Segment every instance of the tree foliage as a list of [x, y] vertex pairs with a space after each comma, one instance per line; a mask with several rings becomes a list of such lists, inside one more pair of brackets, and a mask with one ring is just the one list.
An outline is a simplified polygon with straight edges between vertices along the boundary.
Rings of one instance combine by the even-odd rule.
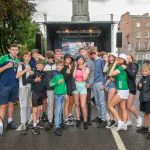
[[36, 6], [34, 3], [30, 2], [27, 0], [0, 0], [0, 47], [1, 53], [5, 53], [7, 50], [10, 43], [16, 43], [25, 46], [29, 49], [34, 47], [35, 41], [35, 34], [39, 29], [38, 30], [38, 25], [34, 22], [33, 22], [31, 18], [33, 14], [36, 10]]

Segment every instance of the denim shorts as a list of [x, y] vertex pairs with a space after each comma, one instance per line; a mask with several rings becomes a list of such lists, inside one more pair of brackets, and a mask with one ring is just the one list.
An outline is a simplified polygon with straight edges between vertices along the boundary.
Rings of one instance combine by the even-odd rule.
[[9, 103], [7, 102], [14, 102], [15, 103], [16, 102], [18, 98], [18, 94], [19, 90], [18, 88], [10, 87], [0, 87], [0, 105], [4, 105]]
[[87, 94], [87, 92], [86, 83], [84, 82], [77, 82], [76, 80], [75, 85], [76, 83], [76, 90], [72, 92], [74, 93], [72, 94]]
[[114, 88], [116, 88], [115, 82], [111, 82], [113, 81], [109, 82], [106, 86], [105, 84], [105, 89], [108, 93], [109, 89]]

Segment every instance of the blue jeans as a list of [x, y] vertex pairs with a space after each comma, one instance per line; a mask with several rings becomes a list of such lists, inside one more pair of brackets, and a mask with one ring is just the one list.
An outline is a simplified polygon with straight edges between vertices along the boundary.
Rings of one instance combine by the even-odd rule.
[[101, 90], [100, 87], [102, 84], [102, 82], [97, 82], [99, 83], [94, 83], [93, 88], [94, 96], [96, 104], [96, 105], [98, 112], [98, 117], [102, 119], [104, 122], [106, 119], [106, 107], [105, 94], [104, 90]]
[[62, 119], [64, 104], [64, 99], [65, 95], [54, 95], [55, 104], [55, 108], [54, 113], [55, 117], [54, 121], [55, 123], [55, 128], [56, 128], [60, 127], [61, 121], [62, 123]]

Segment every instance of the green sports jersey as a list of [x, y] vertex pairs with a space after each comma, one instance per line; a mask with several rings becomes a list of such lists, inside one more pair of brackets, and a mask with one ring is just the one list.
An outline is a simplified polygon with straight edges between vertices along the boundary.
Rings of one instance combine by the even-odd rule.
[[[67, 93], [65, 81], [62, 73], [56, 70], [54, 70], [51, 77], [50, 84], [49, 82], [50, 87], [54, 87], [54, 94], [57, 95], [66, 94]], [[59, 79], [60, 80], [62, 80], [62, 83], [58, 84]]]
[[115, 76], [114, 77], [116, 85], [116, 89], [119, 90], [128, 90], [127, 77], [127, 75], [124, 69], [120, 66], [116, 66], [115, 70], [116, 70], [120, 73]]
[[7, 69], [0, 73], [0, 87], [18, 87], [19, 85], [18, 79], [16, 79], [16, 73], [18, 65], [19, 61], [20, 63], [19, 59], [15, 58], [12, 58], [11, 55], [3, 55], [5, 56], [1, 56], [0, 59], [0, 67], [4, 67], [6, 65], [11, 62], [13, 63], [13, 66], [12, 67]]
[[113, 65], [114, 64], [109, 64], [107, 67], [106, 75], [109, 76], [110, 71]]

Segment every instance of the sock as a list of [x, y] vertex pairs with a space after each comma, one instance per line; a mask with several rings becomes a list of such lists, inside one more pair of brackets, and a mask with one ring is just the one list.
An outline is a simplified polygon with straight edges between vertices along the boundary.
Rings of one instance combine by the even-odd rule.
[[39, 120], [37, 120], [37, 125], [39, 122]]
[[33, 124], [33, 127], [36, 127], [37, 125], [35, 121]]
[[8, 122], [9, 124], [12, 120], [12, 118], [8, 118]]

